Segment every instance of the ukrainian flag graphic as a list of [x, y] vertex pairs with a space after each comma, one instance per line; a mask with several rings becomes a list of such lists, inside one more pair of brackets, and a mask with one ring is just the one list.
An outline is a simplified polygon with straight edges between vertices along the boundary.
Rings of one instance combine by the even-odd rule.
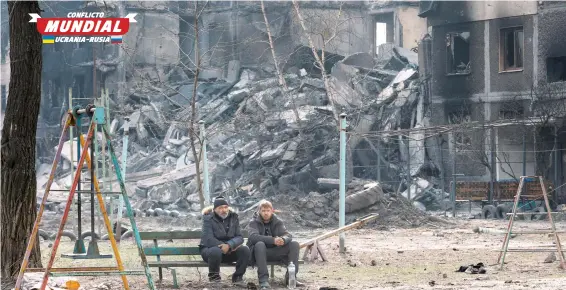
[[54, 44], [55, 42], [55, 36], [43, 36], [43, 44]]

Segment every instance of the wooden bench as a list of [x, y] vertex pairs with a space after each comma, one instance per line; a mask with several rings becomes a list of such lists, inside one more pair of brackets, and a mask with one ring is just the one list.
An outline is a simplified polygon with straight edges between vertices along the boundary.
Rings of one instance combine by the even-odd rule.
[[[147, 257], [152, 256], [156, 257], [156, 261], [148, 261], [148, 267], [159, 267], [159, 281], [162, 281], [162, 269], [165, 268], [171, 271], [174, 287], [179, 288], [175, 268], [182, 267], [189, 268], [208, 267], [208, 264], [202, 260], [199, 251], [198, 242], [199, 244], [203, 231], [197, 230], [195, 231], [182, 231], [160, 232], [140, 232], [141, 240], [153, 240], [153, 246], [149, 247], [144, 246], [143, 250]], [[174, 246], [168, 247], [159, 247], [158, 240], [164, 240], [168, 241], [173, 240], [197, 240], [195, 246], [183, 247], [178, 247]], [[185, 259], [176, 261], [168, 260], [162, 260], [162, 256], [192, 256], [195, 258], [191, 260]], [[271, 267], [271, 277], [273, 280], [274, 274], [274, 266], [281, 264], [278, 262], [267, 262]], [[235, 262], [233, 263], [222, 263], [220, 267], [235, 266]], [[244, 244], [246, 243], [248, 236], [247, 231], [242, 231], [242, 235], [245, 239]], [[298, 264], [304, 264], [304, 261], [300, 260]]]

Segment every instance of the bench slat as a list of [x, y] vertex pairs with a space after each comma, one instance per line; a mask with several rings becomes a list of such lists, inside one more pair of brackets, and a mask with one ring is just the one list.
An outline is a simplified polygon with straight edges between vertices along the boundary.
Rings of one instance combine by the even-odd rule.
[[[151, 267], [161, 267], [165, 268], [170, 267], [207, 267], [208, 265], [207, 263], [201, 260], [199, 261], [148, 261], [148, 266]], [[237, 263], [234, 262], [232, 263], [222, 263], [221, 266], [233, 266]], [[267, 262], [267, 265], [278, 265], [281, 263], [277, 262]], [[298, 261], [300, 265], [304, 264], [304, 260], [300, 260]]]
[[150, 240], [157, 239], [155, 240], [186, 239], [201, 239], [202, 231], [170, 231], [168, 232], [140, 232], [141, 240]]
[[147, 247], [143, 249], [146, 256], [169, 255], [169, 256], [180, 255], [200, 255], [198, 247], [157, 247], [159, 248], [151, 247]]
[[[195, 231], [179, 231], [157, 232], [159, 231], [153, 232], [140, 232], [141, 240], [164, 240], [187, 239], [200, 239], [202, 235], [202, 231], [199, 230]], [[241, 232], [243, 238], [248, 238], [248, 232], [243, 230]]]

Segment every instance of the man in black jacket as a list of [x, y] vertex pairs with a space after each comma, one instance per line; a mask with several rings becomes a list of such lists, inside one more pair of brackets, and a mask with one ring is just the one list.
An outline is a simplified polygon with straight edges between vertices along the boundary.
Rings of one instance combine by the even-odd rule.
[[[292, 240], [292, 236], [287, 230], [283, 222], [274, 213], [272, 203], [266, 200], [263, 200], [259, 202], [258, 210], [254, 215], [248, 225], [249, 236], [247, 244], [250, 248], [252, 252], [252, 264], [257, 265], [258, 277], [261, 289], [269, 289], [270, 287], [268, 280], [269, 276], [267, 265], [267, 261], [282, 262], [287, 266], [291, 261], [295, 266], [295, 273], [297, 273], [299, 268], [298, 261], [300, 247], [298, 242]], [[286, 273], [285, 277], [286, 285], [288, 282], [288, 277], [289, 273]], [[297, 281], [297, 286], [304, 286], [304, 284]]]
[[229, 207], [228, 203], [223, 197], [219, 196], [214, 200], [214, 206], [208, 207], [202, 210], [203, 217], [202, 236], [199, 247], [202, 258], [209, 266], [209, 272], [208, 276], [210, 281], [217, 282], [221, 281], [220, 272], [220, 264], [223, 262], [236, 262], [236, 270], [232, 277], [232, 282], [239, 286], [245, 286], [243, 279], [247, 267], [249, 262], [250, 250], [246, 245], [243, 245], [243, 236], [241, 235], [238, 214]]

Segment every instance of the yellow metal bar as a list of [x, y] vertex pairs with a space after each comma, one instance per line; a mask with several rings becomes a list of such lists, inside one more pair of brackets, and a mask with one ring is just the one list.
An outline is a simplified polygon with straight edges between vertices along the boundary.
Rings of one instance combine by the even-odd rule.
[[[109, 239], [110, 239], [114, 254], [116, 258], [118, 268], [120, 272], [124, 272], [124, 268], [113, 232], [106, 210], [104, 200], [101, 193], [98, 181], [96, 176], [96, 172], [94, 172], [92, 181], [94, 185], [101, 212], [103, 216], [104, 222], [108, 232]], [[126, 275], [121, 275], [124, 285], [124, 289], [128, 290], [130, 289]], [[91, 172], [94, 170], [90, 158], [88, 154], [86, 154], [86, 160], [88, 167]], [[84, 136], [80, 135], [80, 141], [82, 146], [85, 146]]]

